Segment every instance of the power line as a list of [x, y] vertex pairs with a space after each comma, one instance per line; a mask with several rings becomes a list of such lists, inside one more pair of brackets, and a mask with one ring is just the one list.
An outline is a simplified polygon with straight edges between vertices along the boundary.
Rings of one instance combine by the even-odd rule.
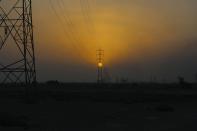
[[[56, 0], [58, 1], [57, 5], [58, 3], [59, 9], [61, 9], [63, 13], [64, 11], [63, 16], [63, 17], [67, 25], [70, 25], [71, 35], [73, 36], [76, 43], [83, 54], [85, 56], [87, 55], [83, 53], [88, 52], [90, 53], [90, 51], [85, 48], [84, 45], [83, 41], [81, 39], [81, 34], [77, 32], [76, 28], [72, 21], [71, 16], [70, 18], [69, 12], [66, 8], [66, 5], [63, 0]], [[79, 45], [77, 44], [81, 43], [81, 45]]]
[[[68, 16], [67, 10], [65, 10], [63, 11], [66, 11], [67, 16], [66, 14], [65, 16], [65, 13], [61, 13], [64, 15], [62, 15], [65, 22], [68, 26], [70, 30], [71, 35], [72, 35], [77, 43], [81, 42], [80, 41], [76, 36], [75, 34], [77, 33], [72, 29], [74, 29], [74, 25], [69, 15]], [[64, 3], [62, 2], [64, 1], [61, 1], [57, 0], [57, 5], [59, 6], [59, 10], [60, 9], [64, 10], [63, 9], [62, 4], [60, 2]]]
[[[65, 26], [64, 23], [61, 18], [54, 6], [52, 0], [49, 0], [51, 8], [57, 18], [59, 22], [62, 26], [63, 28], [61, 29], [63, 29], [65, 34], [66, 34], [69, 39], [73, 41], [73, 40], [69, 33], [68, 34], [68, 30], [66, 30], [64, 26]], [[75, 46], [76, 46], [74, 43], [72, 44]]]
[[78, 47], [76, 46], [74, 41], [68, 32], [68, 30], [66, 30], [64, 26], [65, 26], [64, 23], [56, 10], [52, 2], [52, 0], [49, 0], [51, 8], [57, 18], [59, 22], [63, 28], [62, 28], [64, 32], [67, 37], [68, 38], [72, 41], [73, 42], [71, 42], [74, 47], [74, 48], [78, 50]]
[[88, 31], [90, 32], [88, 33], [92, 33], [90, 34], [94, 33], [95, 29], [94, 23], [90, 14], [92, 14], [91, 11], [90, 4], [88, 0], [80, 0], [81, 10], [84, 17], [84, 20], [87, 26]]
[[[71, 43], [76, 50], [77, 50], [76, 53], [80, 56], [81, 56], [82, 59], [86, 61], [88, 59], [85, 59], [84, 50], [83, 50], [76, 45], [78, 45], [77, 42], [80, 42], [78, 40], [72, 37], [73, 35], [74, 37], [74, 33], [73, 32], [69, 32], [68, 29], [65, 28], [64, 21], [63, 22], [60, 16], [54, 6], [52, 0], [49, 0], [49, 1], [51, 8], [58, 20], [61, 25], [64, 32], [68, 39], [69, 38], [72, 42]], [[66, 23], [68, 26], [68, 21]], [[84, 64], [84, 61], [80, 61], [83, 62]]]
[[[82, 39], [81, 41], [80, 36], [76, 30], [75, 26], [72, 21], [72, 19], [71, 19], [67, 9], [64, 7], [66, 6], [63, 0], [59, 0], [61, 1], [57, 0], [58, 2], [58, 6], [59, 4], [60, 9], [62, 9], [65, 13], [63, 13], [63, 17], [67, 25], [68, 24], [69, 25], [71, 32], [71, 33], [74, 38], [77, 44], [78, 43], [82, 43]], [[64, 14], [66, 13], [66, 15]]]

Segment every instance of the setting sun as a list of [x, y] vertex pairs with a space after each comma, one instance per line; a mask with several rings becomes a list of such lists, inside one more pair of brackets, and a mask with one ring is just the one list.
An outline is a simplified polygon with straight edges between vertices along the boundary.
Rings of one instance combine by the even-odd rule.
[[14, 129], [35, 131], [44, 130], [52, 130], [56, 131], [71, 130], [113, 130], [117, 128], [119, 130], [156, 131], [165, 130], [172, 131], [189, 130], [197, 130], [196, 124], [197, 104], [197, 19], [196, 9], [197, 0], [0, 0], [0, 108], [0, 131], [10, 130]]
[[99, 62], [98, 65], [98, 67], [102, 68], [103, 67], [103, 63]]
[[[159, 76], [160, 80], [173, 81], [177, 78], [177, 74], [184, 76], [191, 80], [194, 79], [191, 74], [195, 74], [197, 61], [195, 62], [197, 55], [196, 51], [197, 25], [196, 9], [197, 0], [162, 0], [158, 1], [130, 0], [85, 0], [81, 3], [82, 0], [55, 0], [45, 1], [35, 0], [33, 8], [33, 22], [35, 27], [34, 34], [36, 44], [35, 48], [37, 60], [39, 75], [38, 79], [44, 81], [51, 79], [58, 79], [62, 81], [95, 81], [95, 70], [98, 68], [105, 68], [105, 70], [109, 70], [109, 74], [113, 77], [112, 80], [116, 80], [116, 77], [127, 76], [134, 81], [146, 80], [149, 81], [151, 75]], [[11, 48], [9, 52], [3, 51], [0, 54], [0, 64], [9, 62], [8, 55], [11, 60], [18, 56], [16, 49], [11, 47], [14, 44], [9, 44], [4, 46], [6, 50]], [[1, 0], [1, 7], [8, 11], [7, 8], [12, 8], [14, 0], [10, 1]], [[104, 50], [104, 61], [98, 61], [96, 54], [98, 49]], [[4, 28], [1, 29], [2, 36], [4, 37]], [[89, 75], [84, 76], [88, 71]], [[183, 67], [179, 65], [184, 64]], [[10, 15], [16, 15], [15, 13]], [[0, 39], [0, 45], [2, 40]], [[190, 67], [192, 64], [192, 70]]]
[[103, 67], [103, 63], [99, 62], [98, 65], [98, 67], [102, 68]]

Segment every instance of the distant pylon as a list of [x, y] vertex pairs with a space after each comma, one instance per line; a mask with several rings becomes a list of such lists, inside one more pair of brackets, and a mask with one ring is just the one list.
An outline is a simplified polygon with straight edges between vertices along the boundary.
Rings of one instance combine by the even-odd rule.
[[97, 82], [99, 83], [103, 83], [103, 76], [104, 62], [104, 57], [103, 59], [104, 55], [104, 50], [100, 49], [98, 50], [97, 51]]
[[[5, 61], [5, 60], [1, 58], [0, 61], [0, 75], [1, 73], [0, 83], [23, 83], [30, 84], [37, 81], [36, 80], [35, 58], [34, 49], [33, 27], [32, 18], [32, 1], [30, 0], [0, 0], [0, 52], [5, 51], [5, 47], [7, 45], [13, 46], [12, 51], [6, 51], [9, 57], [14, 51], [17, 55], [15, 60]], [[3, 62], [1, 61], [4, 60]]]

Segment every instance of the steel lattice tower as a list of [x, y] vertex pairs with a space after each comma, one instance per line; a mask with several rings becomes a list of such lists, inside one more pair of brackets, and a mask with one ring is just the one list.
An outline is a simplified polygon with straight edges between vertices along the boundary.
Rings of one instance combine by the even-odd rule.
[[103, 83], [103, 71], [104, 67], [103, 63], [104, 61], [103, 56], [104, 58], [104, 50], [100, 49], [98, 50], [97, 51], [97, 82], [99, 83]]
[[[4, 50], [6, 45], [12, 46], [14, 47], [12, 51], [12, 52], [5, 52], [11, 55], [11, 53], [13, 52], [17, 53], [16, 59], [11, 61], [7, 61], [2, 63], [2, 58], [0, 59], [0, 63], [1, 83], [23, 83], [30, 84], [37, 81], [36, 80], [35, 58], [34, 49], [33, 29], [32, 16], [32, 5], [31, 0], [0, 0], [0, 53]], [[10, 6], [10, 8], [6, 10], [6, 6]], [[7, 2], [13, 2], [11, 3], [5, 3]], [[4, 1], [4, 6], [3, 4]]]

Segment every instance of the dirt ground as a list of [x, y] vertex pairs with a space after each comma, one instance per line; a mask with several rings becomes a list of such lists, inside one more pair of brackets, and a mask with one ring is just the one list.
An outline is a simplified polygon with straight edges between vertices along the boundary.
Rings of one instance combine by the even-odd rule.
[[196, 123], [197, 119], [197, 100], [193, 99], [191, 100], [189, 99], [185, 101], [179, 100], [181, 101], [172, 100], [174, 101], [152, 101], [138, 102], [106, 101], [105, 100], [99, 101], [83, 99], [73, 100], [60, 100], [54, 99], [50, 97], [40, 100], [34, 103], [26, 103], [21, 99], [9, 97], [1, 97], [0, 102], [0, 131], [67, 131], [132, 131], [196, 131], [197, 129]]

